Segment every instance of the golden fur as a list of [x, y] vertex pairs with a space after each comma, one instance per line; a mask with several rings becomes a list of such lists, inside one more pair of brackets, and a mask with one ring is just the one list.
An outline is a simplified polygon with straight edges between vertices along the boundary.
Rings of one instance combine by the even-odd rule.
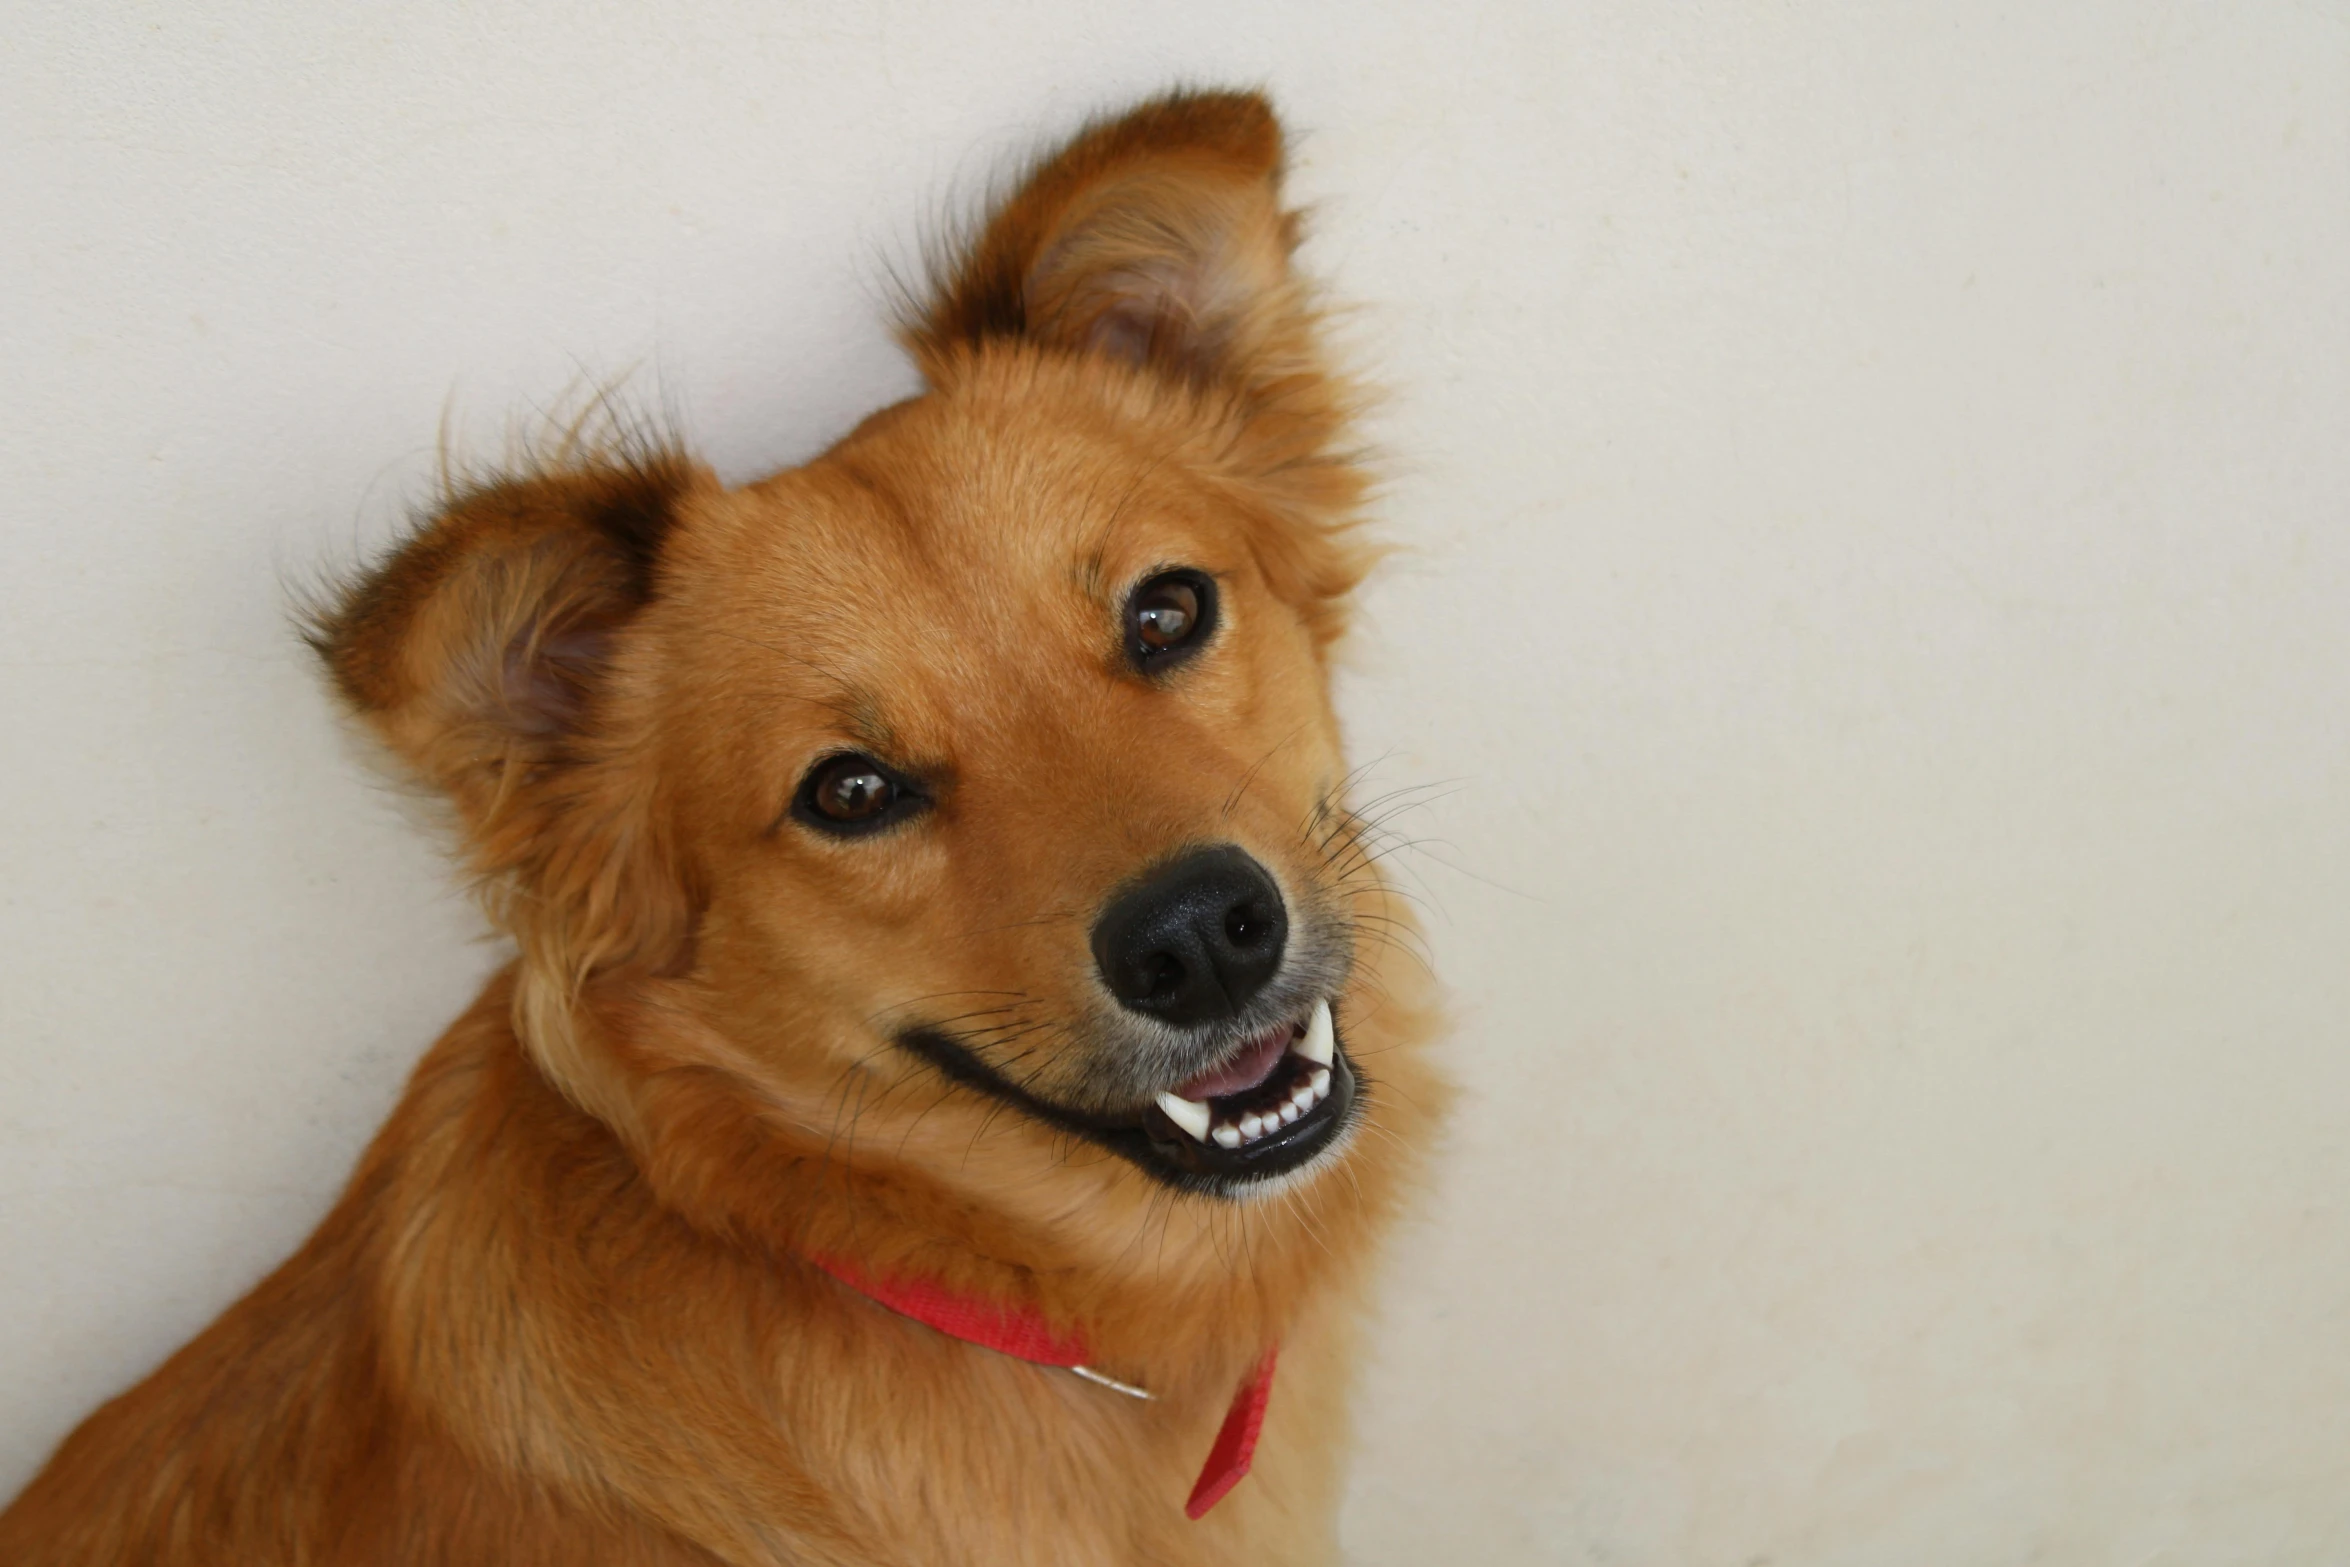
[[[1327, 662], [1366, 555], [1351, 533], [1364, 480], [1343, 446], [1350, 388], [1326, 366], [1280, 198], [1281, 132], [1257, 96], [1179, 93], [1092, 128], [1031, 172], [906, 330], [929, 389], [874, 416], [816, 462], [735, 491], [668, 452], [577, 454], [457, 495], [322, 617], [315, 638], [341, 693], [411, 771], [454, 801], [468, 861], [519, 955], [427, 1056], [328, 1219], [294, 1257], [153, 1375], [91, 1416], [0, 1519], [0, 1562], [68, 1564], [1297, 1563], [1332, 1561], [1347, 1385], [1365, 1276], [1445, 1095], [1419, 1054], [1430, 1021], [1365, 824], [1348, 810]], [[1363, 1086], [1353, 1139], [1269, 1196], [1187, 1193], [892, 1046], [891, 1029], [924, 1020], [1039, 1097], [1081, 1102], [1099, 997], [1084, 930], [1109, 890], [1187, 842], [1240, 843], [1351, 956], [1339, 1002]], [[1158, 1395], [1146, 1404], [916, 1326], [807, 1265], [813, 1253], [1032, 1308], [1089, 1338], [1095, 1364]], [[796, 779], [843, 743], [922, 771], [937, 799], [925, 821], [875, 840], [829, 841], [786, 819]], [[1122, 585], [1171, 562], [1214, 573], [1225, 604], [1212, 653], [1157, 685], [1122, 670], [1114, 630]], [[1255, 1473], [1199, 1523], [1181, 1505], [1235, 1387], [1269, 1343], [1283, 1354]]]

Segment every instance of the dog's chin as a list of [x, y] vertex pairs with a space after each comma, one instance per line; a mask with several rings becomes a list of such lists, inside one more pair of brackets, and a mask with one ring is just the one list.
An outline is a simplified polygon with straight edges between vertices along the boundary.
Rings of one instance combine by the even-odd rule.
[[918, 1028], [899, 1033], [895, 1042], [959, 1086], [988, 1095], [1032, 1119], [1101, 1147], [1169, 1186], [1200, 1195], [1236, 1200], [1267, 1194], [1341, 1151], [1357, 1118], [1360, 1084], [1331, 1005], [1324, 1000], [1295, 1022], [1241, 1042], [1219, 1065], [1171, 1088], [1140, 1113], [1117, 1117], [1066, 1106], [1015, 1085], [942, 1030]]

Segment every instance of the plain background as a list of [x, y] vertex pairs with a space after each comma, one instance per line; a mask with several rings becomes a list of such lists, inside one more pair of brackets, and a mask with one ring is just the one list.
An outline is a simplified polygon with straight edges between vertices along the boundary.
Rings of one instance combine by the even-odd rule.
[[1360, 363], [1387, 384], [1385, 531], [1408, 549], [1373, 590], [1345, 701], [1374, 790], [1440, 784], [1403, 822], [1459, 1022], [1450, 1057], [1468, 1088], [1451, 1156], [1392, 1269], [1345, 1537], [1360, 1564], [2319, 1563], [2350, 1557], [2350, 11], [2320, 4], [1851, 5], [949, 4], [50, 5], [0, 7], [0, 662], [0, 1494], [84, 1413], [210, 1319], [313, 1224], [414, 1058], [497, 959], [416, 815], [361, 765], [288, 628], [288, 589], [364, 553], [430, 490], [436, 432], [476, 457], [587, 384], [619, 380], [739, 480], [807, 456], [912, 381], [880, 322], [891, 270], [1021, 156], [1093, 112], [1178, 80], [1268, 84], [1299, 132], [1296, 180]]

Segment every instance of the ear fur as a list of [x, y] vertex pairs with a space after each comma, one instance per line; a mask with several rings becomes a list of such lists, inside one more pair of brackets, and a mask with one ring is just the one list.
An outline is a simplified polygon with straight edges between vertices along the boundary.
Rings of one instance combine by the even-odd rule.
[[1141, 368], [1154, 381], [1195, 394], [1195, 411], [1211, 420], [1218, 463], [1245, 496], [1272, 511], [1256, 534], [1260, 559], [1277, 589], [1303, 610], [1322, 642], [1339, 634], [1342, 599], [1362, 577], [1372, 555], [1346, 536], [1367, 486], [1361, 463], [1338, 446], [1360, 391], [1326, 363], [1310, 292], [1290, 266], [1300, 223], [1282, 204], [1284, 134], [1266, 98], [1246, 92], [1176, 92], [1090, 126], [1035, 166], [957, 259], [942, 267], [931, 305], [906, 324], [905, 335], [933, 386], [948, 389], [990, 344], [1019, 344]]
[[313, 616], [308, 636], [349, 705], [417, 776], [453, 800], [491, 917], [516, 936], [522, 959], [518, 1022], [554, 1080], [609, 1120], [626, 1117], [572, 1043], [567, 1011], [581, 984], [619, 966], [658, 969], [679, 959], [690, 937], [691, 914], [683, 871], [672, 861], [648, 766], [639, 765], [649, 675], [626, 660], [622, 632], [658, 591], [661, 543], [683, 495], [713, 482], [704, 470], [671, 453], [567, 460], [539, 473], [478, 485], [455, 494], [389, 557], [351, 582]]
[[1091, 126], [1032, 170], [955, 267], [914, 336], [925, 349], [1016, 336], [1075, 351], [1094, 351], [1203, 380], [1245, 374], [1288, 315], [1301, 314], [1287, 262], [1297, 237], [1294, 215], [1281, 211], [1282, 133], [1269, 104], [1258, 94], [1178, 92]]

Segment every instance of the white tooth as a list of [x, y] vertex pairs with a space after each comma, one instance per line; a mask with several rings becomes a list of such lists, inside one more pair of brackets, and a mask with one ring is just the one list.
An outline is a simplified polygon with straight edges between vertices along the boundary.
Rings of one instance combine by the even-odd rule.
[[1331, 1014], [1327, 1000], [1317, 1002], [1304, 1036], [1295, 1048], [1300, 1055], [1319, 1066], [1326, 1067], [1331, 1066], [1334, 1056], [1334, 1038]]
[[1157, 1099], [1158, 1107], [1177, 1125], [1198, 1141], [1205, 1142], [1210, 1138], [1211, 1112], [1206, 1104], [1169, 1093], [1161, 1093]]
[[1240, 1129], [1244, 1140], [1252, 1140], [1258, 1137], [1264, 1129], [1263, 1118], [1254, 1111], [1243, 1115], [1240, 1121]]
[[1213, 1139], [1218, 1145], [1227, 1149], [1237, 1148], [1244, 1139], [1240, 1129], [1229, 1123], [1216, 1125], [1213, 1131]]
[[1318, 1099], [1328, 1094], [1330, 1083], [1330, 1072], [1326, 1069], [1317, 1069], [1311, 1078], [1311, 1089]]
[[1303, 1112], [1303, 1108], [1293, 1100], [1284, 1104], [1280, 1113], [1280, 1122], [1285, 1125], [1295, 1122]]

